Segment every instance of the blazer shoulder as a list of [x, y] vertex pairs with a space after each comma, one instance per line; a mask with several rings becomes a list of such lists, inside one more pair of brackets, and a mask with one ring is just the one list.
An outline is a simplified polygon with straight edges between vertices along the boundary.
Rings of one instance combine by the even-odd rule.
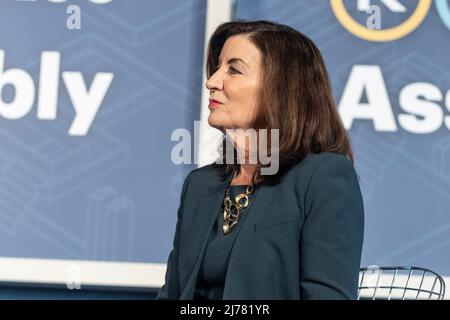
[[289, 174], [291, 176], [290, 180], [293, 180], [298, 187], [305, 192], [308, 188], [308, 186], [313, 179], [323, 181], [332, 176], [339, 176], [343, 174], [347, 176], [351, 176], [359, 180], [352, 162], [344, 155], [330, 152], [321, 152], [323, 153], [309, 154], [299, 163], [292, 168]]
[[190, 181], [189, 184], [204, 188], [205, 186], [206, 188], [213, 187], [219, 185], [223, 183], [221, 175], [222, 171], [220, 167], [218, 167], [213, 163], [192, 170], [187, 174], [186, 179]]
[[329, 152], [324, 152], [320, 153], [314, 154], [309, 154], [298, 164], [294, 168], [294, 172], [306, 172], [313, 173], [320, 169], [333, 168], [353, 169], [353, 164], [345, 155]]
[[188, 174], [188, 176], [192, 177], [196, 177], [214, 174], [215, 175], [220, 173], [220, 168], [216, 167], [213, 163], [191, 170]]

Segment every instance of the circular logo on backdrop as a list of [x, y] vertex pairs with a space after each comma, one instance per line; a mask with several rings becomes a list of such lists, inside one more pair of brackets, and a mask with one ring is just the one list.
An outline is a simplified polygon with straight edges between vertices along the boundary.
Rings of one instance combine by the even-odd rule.
[[449, 8], [447, 0], [435, 0], [435, 2], [436, 8], [441, 19], [448, 29], [450, 29], [450, 8]]
[[[343, 27], [356, 36], [364, 40], [380, 42], [384, 42], [396, 40], [405, 36], [415, 30], [420, 25], [427, 15], [432, 2], [431, 0], [420, 0], [413, 13], [404, 22], [397, 26], [391, 28], [379, 30], [370, 29], [360, 24], [348, 13], [344, 4], [344, 0], [330, 0], [332, 10], [337, 19]], [[450, 17], [449, 22], [450, 24]]]

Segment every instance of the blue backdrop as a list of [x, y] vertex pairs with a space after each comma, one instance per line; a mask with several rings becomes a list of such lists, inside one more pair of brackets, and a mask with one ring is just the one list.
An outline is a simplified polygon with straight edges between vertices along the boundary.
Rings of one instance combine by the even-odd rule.
[[[36, 98], [30, 112], [21, 118], [13, 120], [0, 116], [0, 256], [69, 259], [108, 260], [142, 262], [165, 262], [171, 246], [181, 186], [185, 176], [193, 167], [173, 165], [170, 158], [172, 143], [170, 139], [171, 133], [176, 128], [193, 128], [193, 121], [199, 119], [204, 35], [205, 5], [204, 0], [154, 1], [115, 1], [101, 6], [84, 0], [57, 4], [46, 1], [24, 2], [9, 0], [0, 2], [0, 50], [4, 51], [4, 72], [17, 67], [31, 74], [36, 90]], [[113, 73], [114, 77], [87, 135], [71, 136], [68, 132], [74, 117], [74, 109], [61, 76], [58, 89], [57, 115], [55, 120], [42, 120], [37, 117], [39, 82], [41, 53], [45, 51], [56, 51], [60, 53], [60, 72], [73, 71], [81, 72], [89, 89], [97, 72]], [[68, 29], [66, 21], [70, 16], [66, 11], [69, 5], [75, 3], [79, 6], [81, 15], [81, 29]], [[2, 89], [3, 103], [14, 101], [14, 86], [6, 84]]]
[[[57, 4], [46, 1], [26, 2], [9, 0], [0, 2], [0, 49], [4, 56], [0, 78], [3, 105], [0, 109], [0, 256], [128, 261], [165, 263], [172, 243], [181, 186], [185, 176], [194, 166], [175, 166], [169, 158], [174, 143], [170, 139], [172, 131], [178, 128], [193, 130], [193, 120], [199, 120], [206, 3], [202, 0], [142, 1], [115, 1], [103, 5], [80, 1]], [[374, 42], [353, 34], [339, 21], [328, 0], [313, 1], [307, 0], [240, 0], [235, 2], [235, 18], [268, 19], [287, 24], [310, 36], [322, 51], [328, 67], [337, 103], [351, 135], [366, 209], [366, 226], [362, 265], [415, 265], [431, 268], [445, 275], [450, 275], [449, 242], [450, 160], [450, 58], [450, 32], [442, 0], [440, 12], [434, 1], [421, 22], [410, 33], [390, 41]], [[84, 135], [69, 135], [69, 129], [75, 116], [73, 102], [62, 76], [63, 72], [81, 72], [87, 88], [91, 87], [98, 72], [114, 75], [88, 132]], [[54, 120], [39, 119], [37, 112], [41, 73], [52, 74], [50, 67], [41, 70], [41, 53], [56, 50], [60, 55], [57, 113]], [[21, 91], [7, 82], [11, 69], [21, 69], [31, 75], [36, 94], [31, 111], [17, 119], [8, 119], [8, 103], [13, 103]], [[372, 0], [380, 9], [382, 30], [406, 23], [420, 1], [401, 1], [407, 10], [397, 13], [380, 0]], [[342, 1], [348, 14], [363, 26], [372, 14], [364, 11], [353, 1]], [[69, 30], [67, 7], [75, 2], [81, 10], [81, 29]]]

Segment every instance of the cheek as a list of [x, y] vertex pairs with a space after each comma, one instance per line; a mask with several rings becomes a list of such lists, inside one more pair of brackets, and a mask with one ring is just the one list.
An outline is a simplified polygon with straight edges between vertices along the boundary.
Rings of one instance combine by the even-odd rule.
[[240, 103], [239, 110], [239, 114], [249, 122], [253, 120], [256, 116], [257, 108], [257, 97], [256, 90], [248, 90], [245, 95], [242, 96], [241, 105]]
[[253, 85], [247, 85], [249, 84], [241, 86], [229, 93], [230, 103], [230, 107], [233, 111], [237, 110], [241, 111], [245, 110], [246, 111], [251, 111], [256, 107], [257, 91]]
[[227, 111], [229, 115], [233, 120], [237, 126], [248, 126], [252, 124], [256, 117], [257, 107], [258, 92], [257, 84], [253, 81], [244, 81], [238, 82], [231, 84], [230, 82], [225, 90], [228, 96]]

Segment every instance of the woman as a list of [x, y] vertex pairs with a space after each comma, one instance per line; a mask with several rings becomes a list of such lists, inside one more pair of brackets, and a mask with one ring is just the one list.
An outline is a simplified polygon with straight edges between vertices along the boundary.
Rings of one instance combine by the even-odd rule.
[[[357, 177], [353, 165], [353, 157], [350, 142], [335, 106], [325, 65], [318, 49], [309, 38], [287, 26], [266, 21], [236, 21], [220, 25], [210, 39], [207, 55], [207, 87], [210, 92], [210, 114], [208, 120], [210, 125], [224, 132], [228, 129], [279, 129], [278, 159], [279, 169], [275, 175], [261, 175], [264, 166], [259, 158], [256, 164], [251, 162], [213, 164], [194, 170], [188, 174], [183, 184], [173, 247], [168, 260], [165, 282], [156, 299], [355, 299], [356, 295], [363, 239], [364, 219], [363, 203]], [[232, 135], [226, 135], [233, 143], [235, 160], [238, 152], [247, 158], [253, 149]]]

